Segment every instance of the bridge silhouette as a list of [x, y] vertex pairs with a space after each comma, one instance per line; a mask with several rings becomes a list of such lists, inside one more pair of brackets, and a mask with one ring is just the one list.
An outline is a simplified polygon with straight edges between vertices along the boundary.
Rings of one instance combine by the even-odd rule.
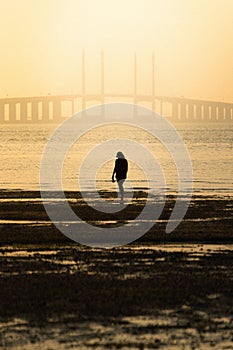
[[103, 104], [107, 102], [127, 102], [137, 104], [148, 103], [152, 110], [168, 117], [172, 121], [185, 121], [200, 122], [204, 121], [221, 122], [233, 122], [233, 103], [201, 100], [179, 97], [157, 96], [155, 90], [155, 64], [154, 55], [152, 55], [151, 78], [152, 88], [150, 94], [144, 94], [138, 93], [137, 74], [137, 55], [134, 56], [134, 81], [133, 92], [128, 94], [120, 93], [113, 94], [105, 92], [105, 88], [104, 51], [101, 52], [101, 81], [100, 92], [96, 94], [87, 93], [86, 88], [85, 52], [83, 49], [82, 62], [82, 91], [78, 94], [54, 95], [27, 97], [20, 97], [4, 98], [0, 99], [0, 124], [23, 123], [57, 123], [79, 111], [86, 109], [88, 103], [93, 102]]

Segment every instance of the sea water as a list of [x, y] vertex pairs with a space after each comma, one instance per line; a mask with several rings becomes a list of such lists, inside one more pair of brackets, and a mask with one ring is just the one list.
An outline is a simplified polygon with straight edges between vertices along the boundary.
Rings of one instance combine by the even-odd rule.
[[[176, 128], [186, 145], [192, 162], [194, 186], [194, 194], [200, 194], [212, 196], [233, 196], [233, 123], [203, 123], [176, 123]], [[1, 189], [39, 190], [39, 184], [40, 164], [45, 147], [57, 126], [50, 124], [30, 125], [0, 125], [0, 143], [1, 165], [0, 169]], [[87, 133], [77, 140], [65, 157], [62, 169], [63, 190], [79, 190], [79, 184], [78, 177], [81, 164], [90, 150], [104, 141], [122, 138], [132, 140], [147, 147], [155, 156], [163, 171], [166, 182], [165, 187], [166, 193], [176, 193], [178, 189], [178, 175], [176, 165], [166, 148], [160, 141], [148, 133], [135, 127], [128, 127], [120, 125], [99, 127]], [[111, 181], [112, 172], [116, 155], [112, 153], [112, 158], [100, 167], [96, 173], [95, 181], [97, 189], [111, 191], [115, 189], [115, 185]], [[148, 187], [147, 176], [140, 166], [140, 153], [138, 163], [129, 161], [128, 180], [133, 188], [144, 189]], [[157, 178], [156, 173], [154, 180], [156, 185]], [[124, 152], [124, 145], [119, 151]], [[63, 139], [60, 146], [63, 147]], [[158, 191], [160, 185], [158, 181]]]

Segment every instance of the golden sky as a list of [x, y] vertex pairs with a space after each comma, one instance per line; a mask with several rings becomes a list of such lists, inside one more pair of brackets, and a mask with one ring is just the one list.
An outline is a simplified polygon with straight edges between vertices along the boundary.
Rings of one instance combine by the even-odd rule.
[[233, 0], [67, 0], [0, 0], [0, 46], [1, 50], [0, 69], [0, 96], [24, 96], [81, 92], [81, 67], [82, 49], [85, 48], [87, 60], [87, 92], [97, 92], [100, 85], [100, 52], [103, 47], [105, 54], [106, 78], [106, 90], [110, 92], [133, 92], [133, 63], [134, 51], [138, 52], [138, 90], [144, 93], [151, 93], [151, 55], [154, 50], [156, 61], [156, 91], [157, 95], [181, 96], [217, 100], [233, 101]]

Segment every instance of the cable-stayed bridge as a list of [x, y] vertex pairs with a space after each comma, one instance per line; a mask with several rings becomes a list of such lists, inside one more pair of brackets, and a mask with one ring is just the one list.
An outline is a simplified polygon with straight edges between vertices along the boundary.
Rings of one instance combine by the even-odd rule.
[[138, 92], [137, 56], [134, 57], [134, 82], [132, 92], [127, 94], [121, 93], [106, 93], [105, 85], [104, 52], [101, 53], [101, 77], [100, 92], [95, 94], [90, 93], [86, 91], [85, 53], [83, 50], [82, 63], [82, 92], [77, 94], [54, 95], [27, 97], [20, 97], [4, 98], [0, 99], [0, 124], [23, 123], [58, 123], [77, 112], [85, 109], [89, 104], [101, 104], [109, 102], [125, 102], [137, 104], [145, 104], [154, 111], [171, 119], [171, 121], [179, 121], [200, 122], [204, 121], [223, 122], [233, 122], [233, 103], [202, 100], [179, 97], [157, 96], [155, 86], [155, 64], [154, 55], [152, 55], [151, 76], [151, 93], [147, 95]]

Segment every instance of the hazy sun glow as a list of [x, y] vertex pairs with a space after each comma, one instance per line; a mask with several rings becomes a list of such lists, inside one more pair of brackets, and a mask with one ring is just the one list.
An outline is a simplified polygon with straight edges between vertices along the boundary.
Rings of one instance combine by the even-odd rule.
[[233, 67], [233, 48], [232, 44], [233, 30], [232, 20], [233, 6], [232, 0], [103, 0], [43, 0], [39, 1], [23, 0], [0, 1], [0, 34], [1, 56], [0, 73], [1, 79], [0, 96], [47, 94], [75, 92], [81, 90], [81, 67], [82, 49], [86, 48], [87, 66], [87, 85], [89, 90], [97, 91], [99, 87], [100, 48], [105, 50], [106, 88], [111, 91], [120, 90], [128, 91], [132, 89], [134, 51], [138, 51], [139, 88], [146, 93], [150, 90], [151, 54], [155, 51], [156, 63], [156, 92], [160, 95], [182, 96], [232, 101], [233, 97], [232, 77]]

